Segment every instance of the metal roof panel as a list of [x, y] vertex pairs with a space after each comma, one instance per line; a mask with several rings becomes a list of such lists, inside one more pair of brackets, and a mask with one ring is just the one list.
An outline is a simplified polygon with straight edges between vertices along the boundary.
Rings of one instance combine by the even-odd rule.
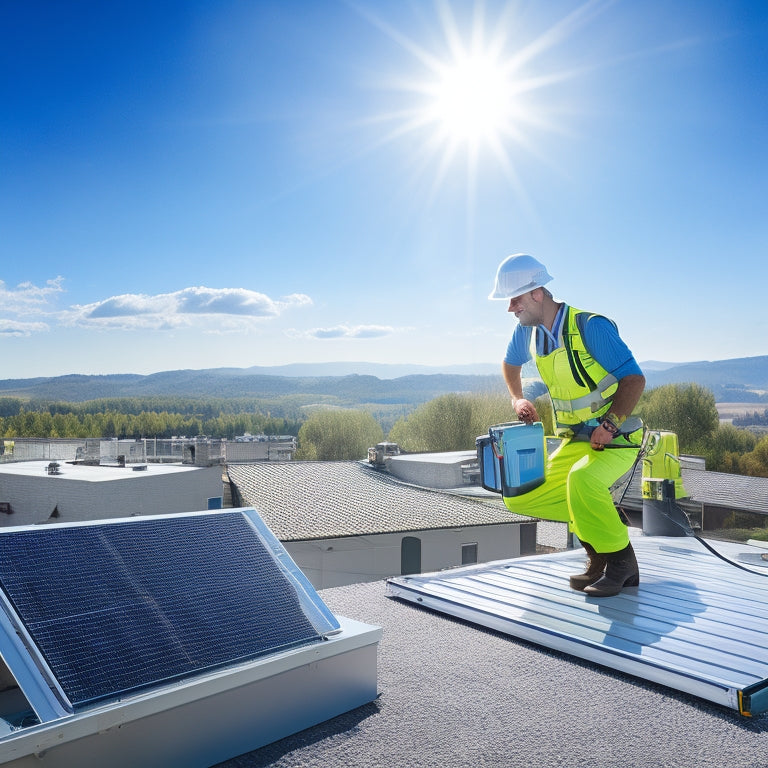
[[[741, 570], [710, 553], [693, 538], [632, 536], [641, 570], [641, 585], [610, 598], [595, 598], [569, 588], [568, 576], [581, 568], [585, 555], [581, 549], [478, 565], [437, 573], [394, 578], [387, 581], [389, 594], [517, 637], [690, 693], [737, 710], [746, 715], [768, 708], [768, 650], [764, 644], [768, 626], [768, 569]], [[718, 542], [718, 547], [729, 549], [731, 560], [741, 550], [751, 549]]]

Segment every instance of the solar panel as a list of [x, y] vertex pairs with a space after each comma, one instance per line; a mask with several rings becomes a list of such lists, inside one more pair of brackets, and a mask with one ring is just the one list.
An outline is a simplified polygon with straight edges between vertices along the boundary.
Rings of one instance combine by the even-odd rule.
[[0, 534], [0, 585], [10, 606], [74, 710], [99, 700], [119, 697], [151, 686], [319, 640], [339, 626], [279, 544], [252, 510], [173, 516], [91, 524], [18, 529]]

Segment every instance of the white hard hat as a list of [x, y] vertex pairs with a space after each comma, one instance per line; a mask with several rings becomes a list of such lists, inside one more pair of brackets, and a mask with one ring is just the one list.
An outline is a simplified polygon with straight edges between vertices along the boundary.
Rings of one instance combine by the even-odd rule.
[[512, 254], [502, 261], [498, 268], [493, 292], [489, 295], [488, 299], [511, 299], [533, 290], [548, 283], [552, 278], [548, 273], [544, 265], [528, 254]]

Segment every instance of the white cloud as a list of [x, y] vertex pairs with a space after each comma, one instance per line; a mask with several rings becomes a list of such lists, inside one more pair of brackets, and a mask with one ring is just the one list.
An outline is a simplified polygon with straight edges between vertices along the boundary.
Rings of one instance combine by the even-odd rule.
[[394, 334], [396, 329], [390, 326], [362, 325], [354, 326], [342, 325], [344, 324], [326, 328], [316, 328], [305, 331], [293, 331], [291, 335], [306, 337], [319, 340], [332, 339], [366, 339], [384, 337]]
[[207, 323], [230, 328], [235, 324], [242, 328], [260, 320], [276, 318], [289, 309], [313, 304], [311, 298], [303, 294], [294, 294], [275, 300], [262, 293], [240, 288], [213, 289], [205, 287], [190, 287], [171, 293], [153, 295], [139, 294], [123, 294], [86, 305], [75, 305], [64, 317], [65, 324], [96, 328], [129, 329], [164, 329], [197, 326]]
[[64, 291], [62, 285], [64, 278], [59, 276], [54, 279], [48, 280], [44, 286], [36, 286], [29, 282], [24, 282], [12, 289], [7, 288], [5, 282], [0, 279], [0, 312], [18, 314], [38, 313], [44, 310], [46, 305], [52, 297]]
[[[86, 329], [159, 331], [192, 328], [202, 333], [224, 334], [241, 332], [253, 329], [265, 322], [277, 319], [289, 310], [313, 305], [310, 296], [297, 293], [274, 299], [263, 293], [241, 288], [227, 288], [215, 289], [202, 286], [189, 287], [173, 292], [158, 294], [125, 293], [55, 312], [46, 306], [53, 296], [63, 291], [61, 276], [40, 287], [25, 282], [10, 291], [0, 280], [0, 336], [26, 336], [50, 330], [49, 323], [54, 319], [61, 325]], [[384, 338], [403, 330], [391, 326], [339, 324], [335, 326], [286, 331], [291, 338], [317, 340], [347, 340]]]
[[63, 277], [60, 276], [46, 282], [44, 286], [37, 286], [29, 282], [22, 282], [14, 288], [8, 288], [4, 281], [0, 280], [0, 337], [26, 337], [50, 330], [49, 325], [38, 319], [25, 319], [51, 316], [54, 310], [49, 304], [54, 297], [63, 291]]
[[49, 327], [46, 323], [40, 322], [23, 322], [12, 319], [0, 318], [0, 336], [26, 337], [36, 333], [48, 331]]

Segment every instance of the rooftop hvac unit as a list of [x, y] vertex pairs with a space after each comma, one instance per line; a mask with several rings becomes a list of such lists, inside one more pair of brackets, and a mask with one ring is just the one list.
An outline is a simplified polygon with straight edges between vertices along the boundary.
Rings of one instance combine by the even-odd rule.
[[368, 449], [368, 459], [369, 463], [379, 466], [385, 465], [385, 459], [392, 456], [396, 456], [400, 454], [399, 444], [391, 442], [382, 442]]

